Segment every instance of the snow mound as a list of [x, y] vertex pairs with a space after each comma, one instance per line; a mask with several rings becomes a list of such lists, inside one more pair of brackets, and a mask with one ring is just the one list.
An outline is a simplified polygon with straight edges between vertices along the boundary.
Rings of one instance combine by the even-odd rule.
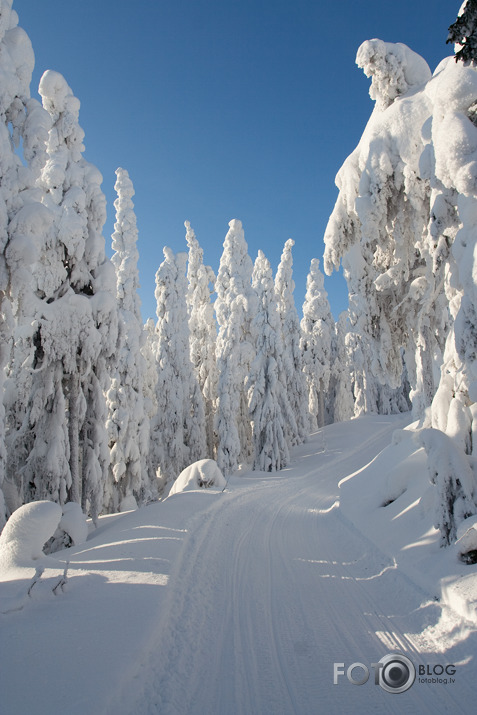
[[32, 565], [31, 562], [44, 557], [43, 546], [54, 533], [62, 517], [62, 509], [58, 504], [47, 501], [36, 501], [22, 506], [11, 515], [0, 537], [0, 569], [12, 567]]
[[171, 489], [170, 495], [186, 491], [194, 490], [202, 488], [210, 488], [223, 489], [226, 485], [226, 481], [216, 462], [211, 459], [204, 459], [196, 462], [185, 468], [178, 477]]

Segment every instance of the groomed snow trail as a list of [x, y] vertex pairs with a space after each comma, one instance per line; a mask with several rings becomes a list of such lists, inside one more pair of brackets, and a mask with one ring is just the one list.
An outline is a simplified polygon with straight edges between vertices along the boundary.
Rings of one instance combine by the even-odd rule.
[[[285, 471], [270, 478], [236, 477], [227, 491], [189, 525], [188, 532], [170, 580], [167, 594], [158, 623], [152, 625], [150, 648], [108, 708], [117, 715], [305, 715], [315, 713], [448, 713], [468, 712], [468, 706], [475, 698], [474, 676], [464, 667], [472, 661], [465, 640], [454, 646], [449, 638], [443, 643], [443, 628], [438, 625], [445, 622], [447, 635], [463, 626], [396, 569], [394, 563], [361, 535], [341, 513], [338, 501], [338, 480], [370, 461], [389, 441], [397, 421], [379, 419], [374, 427], [364, 420], [364, 432], [357, 426], [356, 445], [347, 444], [345, 452], [328, 445], [319, 459], [308, 444], [295, 452], [292, 479]], [[375, 684], [371, 665], [390, 652], [405, 653], [416, 663], [460, 663], [455, 684], [441, 685], [414, 684], [405, 694], [389, 694]], [[333, 663], [365, 663], [372, 673], [368, 682], [356, 687], [343, 676], [333, 685]]]

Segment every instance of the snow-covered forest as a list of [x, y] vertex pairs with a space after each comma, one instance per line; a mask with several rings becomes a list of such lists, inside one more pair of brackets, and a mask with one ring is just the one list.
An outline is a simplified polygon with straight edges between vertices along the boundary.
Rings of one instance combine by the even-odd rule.
[[[157, 320], [143, 324], [138, 293], [138, 247], [133, 184], [125, 168], [117, 169], [113, 257], [108, 259], [104, 231], [106, 207], [100, 172], [83, 157], [85, 137], [79, 119], [80, 103], [62, 75], [47, 69], [39, 85], [41, 103], [32, 97], [33, 50], [10, 0], [0, 0], [0, 113], [1, 301], [0, 526], [22, 505], [41, 500], [77, 505], [91, 518], [141, 506], [165, 496], [183, 469], [202, 459], [214, 459], [225, 478], [246, 467], [271, 473], [288, 465], [290, 451], [322, 426], [369, 414], [391, 415], [412, 410], [417, 439], [428, 455], [429, 478], [435, 489], [435, 521], [444, 546], [455, 541], [460, 523], [477, 515], [476, 447], [477, 435], [477, 73], [473, 53], [448, 57], [432, 73], [425, 60], [406, 46], [373, 39], [362, 43], [356, 61], [371, 80], [370, 94], [376, 105], [358, 145], [337, 174], [339, 195], [325, 233], [324, 269], [328, 274], [342, 265], [349, 289], [349, 309], [334, 323], [318, 258], [312, 257], [301, 321], [294, 300], [292, 240], [286, 242], [276, 274], [262, 250], [252, 261], [240, 219], [230, 221], [217, 274], [207, 264], [192, 225], [185, 221], [184, 254], [165, 247], [156, 276]], [[450, 39], [462, 50], [475, 25], [475, 3], [468, 2], [463, 18], [452, 27]]]

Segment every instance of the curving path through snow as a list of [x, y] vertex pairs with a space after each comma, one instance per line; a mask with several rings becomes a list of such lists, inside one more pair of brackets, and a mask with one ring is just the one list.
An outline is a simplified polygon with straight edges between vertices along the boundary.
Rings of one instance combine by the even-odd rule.
[[[357, 425], [344, 446], [339, 440], [339, 429], [327, 432], [329, 444], [323, 444], [320, 437], [295, 451], [292, 468], [272, 477], [249, 474], [234, 478], [222, 495], [191, 521], [173, 569], [157, 622], [152, 624], [149, 645], [110, 702], [108, 711], [117, 715], [304, 715], [316, 713], [450, 713], [467, 712], [476, 695], [472, 653], [476, 649], [475, 633], [467, 632], [461, 621], [432, 600], [395, 567], [395, 563], [356, 530], [339, 509], [338, 481], [370, 461], [389, 441], [393, 430], [400, 426], [396, 419], [370, 418]], [[391, 651], [407, 654], [415, 664], [457, 663], [456, 683], [435, 685], [416, 682], [407, 693], [391, 694], [374, 684], [372, 664]], [[361, 686], [352, 685], [343, 675], [333, 685], [333, 663], [365, 663], [371, 670], [370, 680]], [[170, 499], [183, 499], [180, 493]]]

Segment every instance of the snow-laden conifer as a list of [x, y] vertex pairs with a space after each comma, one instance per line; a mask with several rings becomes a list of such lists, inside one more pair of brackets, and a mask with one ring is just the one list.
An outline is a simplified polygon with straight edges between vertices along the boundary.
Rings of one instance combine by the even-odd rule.
[[[30, 403], [29, 426], [35, 440], [25, 468], [24, 479], [35, 499], [40, 494], [61, 502], [67, 499], [78, 502], [95, 518], [102, 506], [103, 490], [109, 464], [104, 392], [108, 383], [108, 362], [115, 352], [117, 333], [114, 266], [105, 256], [105, 243], [101, 232], [105, 219], [105, 199], [100, 187], [102, 177], [98, 170], [82, 157], [84, 132], [78, 124], [79, 104], [62, 76], [58, 72], [48, 71], [42, 77], [39, 90], [53, 125], [49, 133], [46, 164], [41, 174], [40, 184], [44, 192], [44, 203], [53, 215], [53, 224], [42, 245], [38, 289], [42, 293], [41, 309], [35, 323], [33, 366], [34, 370]], [[53, 439], [54, 449], [49, 448]]]
[[251, 285], [253, 263], [249, 255], [242, 225], [239, 220], [231, 220], [225, 241], [216, 282], [216, 299], [215, 308], [219, 330], [217, 341], [218, 394], [216, 418], [216, 429], [218, 441], [217, 461], [222, 472], [227, 476], [235, 471], [241, 463], [246, 463], [252, 458], [253, 448], [247, 393], [245, 383], [254, 356], [251, 329], [251, 321], [255, 311], [256, 297]]
[[255, 338], [255, 354], [247, 381], [249, 395], [254, 447], [254, 469], [265, 471], [276, 471], [286, 466], [289, 461], [289, 447], [287, 439], [287, 424], [293, 423], [295, 436], [296, 428], [295, 418], [288, 397], [286, 382], [282, 330], [271, 267], [263, 252], [259, 251], [254, 266], [252, 278], [252, 286], [257, 296], [256, 313], [252, 322], [252, 334]]
[[325, 401], [330, 379], [332, 342], [334, 331], [334, 321], [331, 313], [326, 291], [324, 287], [324, 277], [319, 267], [319, 260], [315, 258], [311, 262], [310, 269], [307, 279], [307, 290], [303, 307], [303, 317], [301, 323], [301, 347], [303, 358], [304, 372], [306, 377], [308, 392], [308, 407], [311, 432], [323, 426], [325, 418]]
[[288, 399], [290, 403], [294, 417], [294, 421], [286, 426], [288, 443], [292, 446], [302, 443], [308, 434], [308, 402], [305, 376], [303, 370], [303, 358], [300, 346], [301, 331], [299, 317], [295, 306], [294, 295], [295, 284], [293, 278], [293, 264], [292, 249], [295, 242], [290, 238], [285, 244], [275, 278], [275, 289], [278, 311], [281, 323], [283, 343], [283, 361]]
[[353, 357], [349, 337], [349, 328], [348, 311], [342, 311], [335, 325], [335, 338], [333, 344], [330, 383], [330, 389], [331, 421], [338, 422], [349, 420], [354, 416], [354, 398], [352, 378]]
[[[145, 363], [145, 371], [143, 383], [143, 395], [145, 412], [149, 421], [151, 438], [151, 424], [157, 413], [157, 393], [158, 369], [156, 361], [157, 347], [157, 336], [155, 323], [153, 319], [149, 318], [143, 327], [143, 334], [144, 336], [141, 350]], [[151, 441], [149, 441], [150, 447], [147, 454], [146, 463], [149, 484], [153, 485], [157, 489], [156, 471], [157, 465], [153, 455], [154, 451], [151, 447]]]
[[30, 85], [34, 62], [34, 55], [29, 38], [18, 24], [18, 17], [10, 1], [0, 0], [0, 270], [0, 396], [0, 513], [0, 529], [3, 524], [5, 513], [2, 490], [7, 455], [5, 449], [5, 418], [3, 396], [5, 367], [8, 363], [7, 407], [9, 431], [8, 440], [18, 448], [18, 461], [12, 457], [8, 469], [9, 492], [14, 493], [17, 487], [12, 483], [21, 480], [19, 474], [26, 455], [22, 438], [18, 436], [25, 419], [25, 405], [30, 388], [29, 358], [31, 354], [33, 331], [31, 325], [35, 318], [36, 306], [35, 294], [36, 272], [33, 265], [38, 256], [39, 247], [51, 221], [49, 213], [41, 203], [41, 191], [35, 190], [35, 181], [46, 159], [46, 143], [50, 119], [36, 100], [30, 98]]
[[187, 300], [189, 321], [190, 341], [190, 358], [196, 374], [204, 401], [207, 447], [207, 453], [210, 458], [215, 457], [216, 443], [214, 425], [217, 390], [216, 344], [217, 332], [213, 305], [211, 299], [215, 284], [215, 275], [211, 267], [203, 264], [203, 251], [189, 222], [185, 221], [186, 239], [189, 250], [188, 255], [188, 268], [187, 272], [188, 284]]
[[[433, 273], [428, 236], [430, 187], [421, 170], [421, 157], [424, 147], [423, 130], [430, 115], [431, 107], [425, 92], [419, 92], [430, 78], [430, 71], [425, 61], [404, 45], [372, 40], [362, 44], [357, 53], [357, 63], [372, 80], [370, 93], [376, 105], [358, 146], [345, 162], [336, 179], [340, 193], [325, 234], [325, 268], [328, 273], [342, 261], [349, 289], [351, 326], [361, 343], [366, 384], [356, 393], [357, 409], [380, 409], [379, 393], [382, 386], [397, 390], [402, 382], [403, 368], [402, 351], [404, 347], [416, 416], [421, 416], [431, 401], [435, 390], [433, 379], [435, 363], [440, 361], [447, 318], [445, 304], [442, 300], [442, 281]], [[412, 134], [402, 128], [410, 126], [417, 128]]]
[[198, 382], [190, 359], [187, 302], [186, 253], [174, 254], [170, 248], [164, 247], [164, 260], [156, 273], [157, 333], [156, 361], [158, 373], [158, 380], [156, 389], [157, 413], [151, 424], [151, 435], [153, 456], [162, 485], [174, 480], [187, 465], [206, 456], [205, 425], [203, 401]]
[[138, 234], [133, 201], [134, 191], [133, 184], [126, 170], [120, 168], [116, 172], [117, 180], [115, 186], [117, 197], [114, 203], [116, 211], [116, 220], [112, 237], [112, 246], [115, 252], [112, 258], [116, 271], [117, 283], [117, 302], [119, 314], [119, 327], [116, 369], [112, 375], [112, 382], [107, 394], [108, 406], [108, 431], [111, 454], [109, 507], [118, 510], [122, 501], [133, 497], [141, 504], [150, 496], [146, 463], [149, 446], [149, 419], [145, 411], [144, 400], [145, 360], [140, 350], [145, 339], [140, 307], [137, 240]]

